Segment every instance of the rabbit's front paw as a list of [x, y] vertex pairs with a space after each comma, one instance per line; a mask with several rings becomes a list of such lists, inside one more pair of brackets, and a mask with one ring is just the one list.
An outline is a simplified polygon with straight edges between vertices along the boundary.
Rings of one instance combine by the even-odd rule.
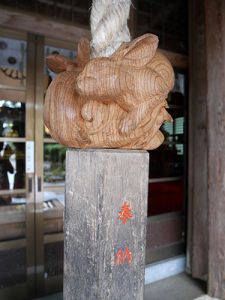
[[85, 103], [82, 108], [81, 111], [81, 115], [85, 121], [91, 122], [93, 119], [93, 109], [92, 105], [93, 106], [91, 101], [86, 103]]

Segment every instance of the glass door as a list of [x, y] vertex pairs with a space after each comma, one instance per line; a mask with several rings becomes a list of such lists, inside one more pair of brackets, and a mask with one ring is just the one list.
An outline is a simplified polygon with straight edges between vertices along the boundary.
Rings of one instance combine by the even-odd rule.
[[33, 122], [33, 87], [30, 83], [34, 76], [34, 41], [31, 37], [24, 34], [6, 31], [0, 31], [0, 225], [0, 299], [16, 299], [16, 295], [20, 294], [26, 300], [28, 290], [34, 290], [33, 286], [34, 278], [34, 245], [33, 241], [34, 231], [33, 215], [34, 211], [34, 195], [33, 191], [34, 177], [34, 164], [33, 155], [34, 151], [33, 134], [34, 123]]
[[147, 248], [146, 262], [149, 263], [186, 253], [185, 252], [185, 238], [186, 234], [185, 229], [186, 205], [186, 177], [187, 179], [186, 168], [187, 161], [186, 154], [187, 141], [186, 126], [187, 115], [186, 104], [187, 93], [186, 90], [186, 75], [184, 71], [179, 70], [175, 70], [175, 85], [173, 90], [168, 97], [169, 110], [174, 122], [165, 122], [161, 129], [165, 137], [164, 143], [157, 149], [150, 152], [150, 167], [149, 190], [148, 213]]
[[50, 54], [61, 54], [72, 58], [75, 54], [73, 44], [69, 45], [58, 41], [46, 40], [42, 37], [5, 30], [0, 30], [0, 224], [0, 299], [19, 299], [30, 299], [35, 296], [57, 291], [62, 289], [63, 258], [63, 220], [64, 198], [65, 162], [65, 148], [53, 141], [43, 123], [43, 109], [45, 92], [52, 79], [55, 75], [48, 70], [45, 64], [45, 57]]

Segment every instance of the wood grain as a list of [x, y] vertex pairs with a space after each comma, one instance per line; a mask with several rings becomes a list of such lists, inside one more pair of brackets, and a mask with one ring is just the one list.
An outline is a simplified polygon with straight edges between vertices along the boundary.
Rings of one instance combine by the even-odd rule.
[[158, 37], [152, 34], [146, 34], [128, 43], [124, 43], [110, 58], [95, 58], [88, 61], [89, 45], [88, 40], [82, 40], [79, 45], [77, 58], [74, 62], [61, 56], [51, 55], [47, 60], [48, 66], [55, 72], [61, 72], [50, 85], [46, 94], [44, 115], [45, 123], [54, 139], [67, 146], [77, 148], [116, 148], [139, 149], [154, 149], [162, 144], [164, 137], [159, 129], [164, 121], [173, 120], [166, 110], [167, 105], [166, 98], [174, 83], [174, 73], [171, 65], [164, 55], [157, 51]]
[[[66, 165], [67, 170], [66, 179], [65, 231], [64, 275], [64, 300], [116, 300], [120, 299], [127, 300], [139, 300], [143, 299], [145, 256], [146, 225], [147, 217], [148, 170], [149, 154], [144, 151], [106, 150], [74, 150], [67, 150]], [[132, 209], [133, 217], [124, 224], [117, 216], [123, 201], [127, 201]], [[123, 252], [127, 246], [132, 253], [133, 258], [130, 265], [126, 259], [124, 264], [116, 265], [116, 254], [120, 248]]]
[[207, 103], [208, 125], [208, 143], [209, 147], [208, 156], [208, 188], [209, 210], [209, 262], [208, 285], [208, 293], [212, 296], [221, 299], [225, 299], [225, 236], [224, 232], [225, 228], [225, 158], [224, 154], [225, 144], [225, 119], [224, 115], [225, 109], [225, 24], [225, 1], [221, 0], [209, 1], [211, 0], [205, 0], [206, 32], [206, 51], [207, 71]]

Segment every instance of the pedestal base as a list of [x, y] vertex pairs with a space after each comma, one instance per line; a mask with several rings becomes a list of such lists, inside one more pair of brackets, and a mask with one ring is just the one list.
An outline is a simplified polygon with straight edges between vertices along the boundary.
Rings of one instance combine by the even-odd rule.
[[148, 174], [149, 162], [149, 154], [145, 151], [111, 150], [76, 150], [72, 149], [67, 151], [66, 166], [66, 193], [65, 226], [64, 281], [64, 300], [139, 300], [143, 299], [144, 281], [146, 225], [147, 215]]

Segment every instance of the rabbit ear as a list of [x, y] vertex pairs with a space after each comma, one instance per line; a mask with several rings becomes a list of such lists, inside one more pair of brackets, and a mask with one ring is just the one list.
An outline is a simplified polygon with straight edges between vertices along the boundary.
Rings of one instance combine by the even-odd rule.
[[138, 67], [143, 66], [150, 62], [153, 57], [154, 56], [158, 46], [158, 38], [156, 35], [150, 34], [146, 34], [128, 43], [124, 43], [112, 56], [113, 59], [120, 62], [123, 65], [137, 66]]
[[83, 67], [87, 64], [90, 59], [90, 43], [88, 39], [87, 38], [83, 38], [79, 41], [78, 46], [77, 54], [76, 61], [76, 62], [79, 67]]
[[56, 73], [60, 73], [64, 71], [66, 71], [67, 67], [74, 64], [72, 61], [61, 55], [60, 55], [54, 54], [56, 55], [51, 55], [47, 56], [46, 61], [46, 63], [49, 69], [54, 72]]

